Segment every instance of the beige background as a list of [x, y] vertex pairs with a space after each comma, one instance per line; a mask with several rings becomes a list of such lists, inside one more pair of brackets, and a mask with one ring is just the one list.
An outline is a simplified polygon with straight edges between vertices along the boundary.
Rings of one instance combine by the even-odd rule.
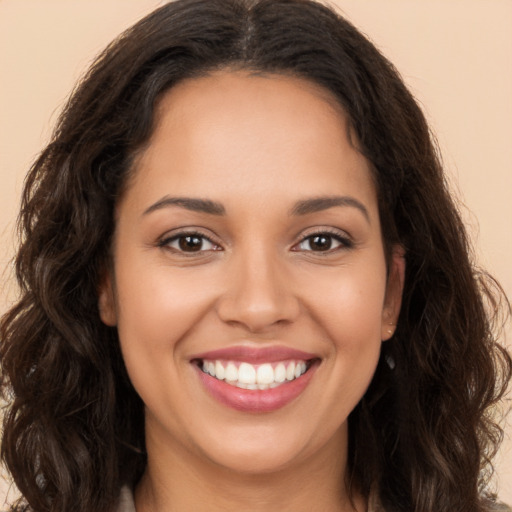
[[[339, 6], [351, 20], [367, 34], [396, 65], [422, 105], [438, 137], [453, 186], [464, 202], [463, 211], [477, 242], [480, 261], [494, 273], [512, 297], [512, 98], [512, 0], [339, 0], [331, 3]], [[0, 0], [0, 280], [3, 288], [0, 294], [0, 313], [4, 311], [14, 296], [10, 265], [14, 244], [12, 232], [24, 175], [34, 157], [48, 139], [51, 128], [66, 97], [74, 83], [98, 52], [120, 31], [163, 2], [154, 0]], [[502, 499], [512, 504], [512, 443], [510, 426], [499, 460], [497, 473]], [[0, 489], [0, 508], [6, 491]]]

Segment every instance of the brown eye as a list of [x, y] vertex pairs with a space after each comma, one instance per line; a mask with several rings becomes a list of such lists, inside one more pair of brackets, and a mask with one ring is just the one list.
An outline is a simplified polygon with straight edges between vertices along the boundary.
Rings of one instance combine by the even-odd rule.
[[197, 253], [221, 250], [219, 246], [215, 244], [204, 235], [197, 233], [187, 233], [185, 232], [162, 240], [159, 244], [160, 247], [167, 248], [179, 253]]
[[311, 250], [316, 251], [326, 251], [331, 249], [333, 240], [331, 236], [322, 234], [320, 235], [315, 235], [309, 239], [309, 246]]
[[298, 244], [294, 250], [313, 252], [328, 252], [335, 251], [339, 249], [348, 249], [354, 246], [351, 240], [345, 237], [327, 232], [320, 232], [306, 237]]
[[195, 235], [190, 236], [183, 236], [178, 238], [178, 243], [179, 247], [182, 251], [189, 252], [196, 252], [201, 250], [203, 246], [203, 238]]

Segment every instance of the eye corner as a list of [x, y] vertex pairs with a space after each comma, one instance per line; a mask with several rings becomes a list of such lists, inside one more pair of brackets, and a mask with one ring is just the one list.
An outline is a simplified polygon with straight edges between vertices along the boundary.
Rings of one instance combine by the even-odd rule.
[[223, 251], [223, 247], [211, 236], [199, 231], [191, 229], [184, 229], [166, 234], [159, 238], [156, 243], [156, 246], [161, 249], [166, 250], [178, 255], [187, 257], [200, 256], [209, 253]]
[[[314, 231], [307, 232], [300, 237], [300, 240], [291, 247], [291, 251], [296, 252], [305, 252], [312, 253], [324, 256], [355, 248], [355, 242], [346, 232], [339, 230], [330, 228], [322, 228]], [[309, 244], [309, 248], [305, 248], [305, 244]]]

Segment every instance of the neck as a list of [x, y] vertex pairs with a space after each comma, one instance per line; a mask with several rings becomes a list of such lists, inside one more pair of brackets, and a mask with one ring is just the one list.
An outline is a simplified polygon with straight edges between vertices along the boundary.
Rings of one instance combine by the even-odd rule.
[[362, 512], [366, 510], [366, 503], [359, 494], [353, 492], [351, 501], [345, 484], [346, 458], [346, 448], [347, 442], [345, 431], [328, 441], [322, 450], [289, 466], [265, 472], [246, 472], [234, 471], [191, 453], [182, 446], [162, 446], [147, 439], [148, 463], [146, 471], [135, 491], [136, 512], [179, 512], [191, 510], [198, 512], [233, 512], [243, 510], [254, 512], [265, 512], [269, 510], [303, 512]]

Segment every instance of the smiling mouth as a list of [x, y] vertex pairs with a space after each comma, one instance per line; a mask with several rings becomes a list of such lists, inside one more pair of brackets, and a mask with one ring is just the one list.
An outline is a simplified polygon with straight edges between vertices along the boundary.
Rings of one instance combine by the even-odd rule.
[[264, 390], [276, 388], [293, 381], [305, 374], [317, 359], [303, 360], [291, 360], [275, 362], [270, 362], [254, 365], [248, 362], [221, 360], [198, 359], [194, 361], [202, 372], [216, 379], [236, 388], [251, 390]]

